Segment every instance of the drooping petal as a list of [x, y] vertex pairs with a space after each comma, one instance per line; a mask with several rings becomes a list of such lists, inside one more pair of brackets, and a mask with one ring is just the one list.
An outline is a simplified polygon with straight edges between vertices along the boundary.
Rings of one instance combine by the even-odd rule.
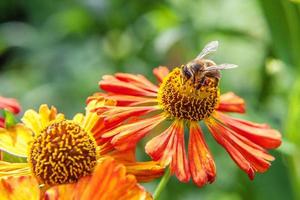
[[39, 186], [35, 178], [31, 176], [21, 176], [17, 177], [9, 177], [1, 179], [0, 180], [0, 199], [7, 200], [39, 200], [40, 198], [40, 191]]
[[184, 126], [183, 121], [179, 120], [176, 122], [177, 124], [175, 131], [174, 144], [173, 148], [175, 148], [170, 167], [171, 173], [174, 173], [179, 180], [183, 182], [188, 182], [190, 179], [190, 172], [188, 162], [186, 155], [184, 137]]
[[31, 130], [27, 128], [22, 124], [17, 124], [17, 125], [10, 127], [6, 129], [2, 128], [0, 128], [0, 150], [2, 150], [8, 152], [8, 153], [23, 157], [27, 157], [28, 144], [33, 140], [33, 135]]
[[72, 199], [89, 200], [107, 200], [111, 199], [126, 200], [135, 200], [152, 199], [146, 191], [142, 187], [138, 185], [136, 180], [134, 176], [130, 175], [126, 175], [126, 171], [125, 166], [119, 164], [111, 158], [103, 158], [98, 164], [95, 169], [92, 175], [83, 178], [79, 180], [76, 184], [72, 184], [57, 186], [53, 188], [46, 192], [46, 197], [51, 200], [58, 196], [60, 200], [61, 199], [71, 199], [68, 197], [72, 195]]
[[229, 128], [222, 123], [217, 120], [213, 119], [209, 119], [205, 121], [210, 131], [217, 142], [221, 144], [227, 151], [232, 158], [242, 170], [246, 172], [251, 180], [255, 177], [255, 172], [259, 172], [261, 173], [266, 171], [270, 166], [270, 161], [274, 161], [274, 157], [267, 153], [264, 148], [256, 144], [242, 135]]
[[236, 95], [232, 92], [227, 92], [229, 93], [222, 94], [220, 97], [220, 103], [217, 109], [217, 110], [225, 112], [231, 112], [244, 113], [245, 111], [245, 101], [240, 97]]
[[3, 161], [0, 161], [0, 178], [5, 177], [13, 176], [30, 175], [30, 168], [28, 163], [11, 163]]
[[188, 150], [189, 164], [192, 178], [195, 183], [200, 187], [208, 183], [212, 183], [215, 179], [216, 173], [216, 167], [212, 156], [208, 148], [202, 133], [201, 129], [197, 123], [198, 122], [191, 122], [190, 125], [190, 132]]
[[35, 135], [37, 135], [44, 129], [49, 125], [49, 123], [55, 120], [55, 121], [59, 121], [64, 120], [64, 115], [60, 113], [57, 113], [57, 109], [54, 107], [49, 108], [47, 105], [43, 104], [44, 105], [41, 105], [39, 109], [39, 113], [33, 110], [27, 110], [24, 115], [22, 119], [21, 119], [24, 124], [33, 131]]
[[174, 153], [174, 147], [173, 149], [174, 143], [174, 134], [175, 136], [174, 130], [176, 127], [176, 123], [174, 122], [171, 126], [162, 133], [153, 138], [147, 143], [145, 148], [146, 152], [153, 160], [158, 161], [164, 166], [165, 166], [169, 165], [172, 159], [172, 157]]
[[153, 73], [156, 77], [159, 82], [161, 83], [163, 81], [164, 77], [166, 77], [168, 75], [169, 71], [170, 70], [166, 67], [164, 66], [160, 66], [158, 67], [153, 69]]
[[1, 96], [0, 97], [0, 109], [6, 109], [10, 111], [15, 114], [18, 114], [20, 112], [21, 108], [21, 107], [17, 100], [12, 98], [8, 98]]
[[154, 160], [160, 162], [162, 166], [166, 166], [170, 164], [170, 168], [172, 173], [176, 175], [180, 181], [185, 182], [189, 181], [190, 177], [190, 174], [188, 165], [188, 161], [186, 157], [185, 147], [184, 140], [184, 129], [183, 121], [179, 120], [175, 120], [171, 126], [162, 133], [150, 140], [146, 145], [146, 153]]
[[277, 130], [273, 129], [268, 126], [264, 124], [260, 124], [252, 123], [248, 121], [239, 119], [220, 113], [219, 112], [216, 116], [217, 120], [218, 119], [229, 127], [237, 133], [245, 137], [255, 143], [263, 147], [268, 149], [277, 148], [281, 143], [281, 135]]

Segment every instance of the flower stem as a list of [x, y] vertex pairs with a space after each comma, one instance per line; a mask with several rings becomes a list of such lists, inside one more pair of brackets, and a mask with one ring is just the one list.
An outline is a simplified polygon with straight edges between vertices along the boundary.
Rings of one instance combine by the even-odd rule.
[[159, 197], [161, 193], [164, 189], [166, 186], [170, 178], [171, 173], [169, 168], [167, 168], [165, 172], [163, 178], [162, 176], [161, 180], [156, 188], [153, 196], [154, 198], [154, 200], [158, 200]]

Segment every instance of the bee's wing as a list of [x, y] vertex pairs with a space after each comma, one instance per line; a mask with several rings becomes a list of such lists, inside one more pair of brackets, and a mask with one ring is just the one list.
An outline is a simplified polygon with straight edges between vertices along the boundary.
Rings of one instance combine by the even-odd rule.
[[219, 64], [221, 65], [211, 66], [208, 67], [204, 70], [207, 71], [218, 70], [229, 69], [238, 67], [238, 65], [232, 64]]
[[213, 41], [207, 44], [196, 58], [197, 61], [197, 59], [201, 59], [203, 58], [207, 55], [213, 52], [217, 51], [219, 45], [218, 41]]

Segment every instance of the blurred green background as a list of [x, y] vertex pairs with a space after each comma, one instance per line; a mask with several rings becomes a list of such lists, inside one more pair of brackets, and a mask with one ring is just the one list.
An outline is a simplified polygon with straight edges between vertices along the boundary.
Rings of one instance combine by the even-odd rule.
[[[267, 199], [278, 200], [300, 199], [300, 133], [298, 128], [300, 120], [300, 38], [300, 5], [297, 1], [279, 0], [212, 0], [208, 1], [202, 0], [189, 1], [183, 0], [166, 0], [162, 1], [140, 0], [125, 1], [119, 0], [76, 0], [72, 1], [64, 0], [59, 1], [45, 0], [0, 0], [0, 95], [17, 98], [21, 102], [23, 109], [38, 108], [41, 102], [56, 106], [69, 117], [78, 112], [83, 112], [86, 97], [98, 90], [98, 82], [102, 75], [120, 72], [141, 73], [153, 80], [152, 69], [158, 65], [177, 66], [194, 58], [208, 41], [219, 40], [221, 48], [211, 57], [218, 63], [234, 63], [239, 65], [239, 69], [224, 71], [221, 86], [222, 92], [233, 91], [247, 100], [247, 112], [245, 118], [258, 122], [268, 122], [283, 133], [284, 142], [280, 149], [272, 152], [276, 159], [266, 174], [258, 174], [254, 181], [250, 181], [245, 174], [238, 169], [225, 151], [206, 133], [206, 137], [217, 163], [217, 180], [212, 184], [199, 189], [191, 183], [183, 184], [172, 178], [160, 199], [185, 200], [199, 199], [206, 200], [233, 200], [252, 199], [263, 200]], [[144, 184], [152, 193], [159, 182], [157, 182]]]

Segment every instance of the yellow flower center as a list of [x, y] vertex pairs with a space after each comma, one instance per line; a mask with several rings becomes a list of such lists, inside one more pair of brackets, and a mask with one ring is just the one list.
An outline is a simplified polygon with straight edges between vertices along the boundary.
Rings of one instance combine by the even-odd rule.
[[36, 137], [30, 147], [29, 152], [28, 161], [31, 165], [32, 173], [43, 183], [50, 185], [63, 184], [75, 182], [80, 178], [91, 173], [97, 161], [97, 152], [96, 147], [97, 147], [95, 139], [78, 125], [70, 121], [65, 120], [50, 125], [38, 135]]
[[208, 117], [214, 111], [217, 106], [219, 102], [219, 95], [220, 97], [218, 86], [216, 86], [214, 78], [208, 78], [204, 85], [197, 89], [196, 90], [195, 84], [192, 79], [186, 80], [183, 79], [180, 68], [176, 68], [166, 77], [165, 77], [159, 89], [158, 96], [158, 102], [161, 107], [170, 117], [184, 119], [192, 121], [199, 121]]

